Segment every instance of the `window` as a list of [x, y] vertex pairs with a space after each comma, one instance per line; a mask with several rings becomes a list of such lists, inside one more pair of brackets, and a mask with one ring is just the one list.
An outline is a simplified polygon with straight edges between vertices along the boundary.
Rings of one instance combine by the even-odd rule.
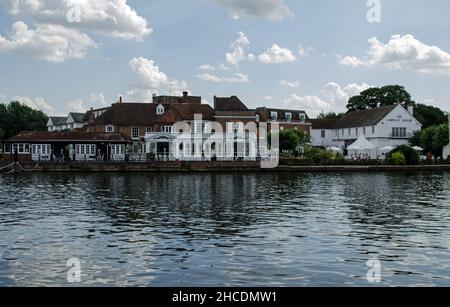
[[406, 138], [407, 134], [407, 129], [405, 128], [394, 127], [393, 129], [392, 127], [392, 137], [397, 138]]
[[159, 116], [164, 114], [165, 110], [164, 106], [160, 104], [157, 108], [156, 111], [157, 115]]
[[5, 153], [10, 153], [11, 151], [11, 144], [5, 144]]
[[271, 112], [271, 116], [272, 120], [276, 121], [278, 118], [278, 113], [276, 112]]
[[289, 122], [293, 121], [292, 120], [292, 113], [286, 113], [286, 120]]
[[146, 133], [152, 133], [153, 132], [153, 128], [152, 127], [148, 127], [147, 129], [146, 127]]
[[302, 122], [303, 124], [306, 120], [306, 115], [304, 114], [300, 114], [299, 116], [301, 124]]
[[131, 135], [132, 139], [139, 139], [140, 135], [139, 134], [139, 128], [132, 128]]
[[323, 130], [321, 132], [321, 138], [325, 138], [326, 136], [326, 132], [327, 131]]
[[18, 152], [18, 154], [26, 154], [30, 153], [30, 145], [28, 144], [12, 144], [12, 147], [11, 144], [6, 144], [5, 147], [5, 154], [6, 152], [11, 153]]
[[351, 129], [348, 129], [348, 134], [350, 137], [351, 133]]
[[161, 125], [161, 132], [166, 133], [172, 133], [172, 126], [167, 125], [163, 125], [162, 127]]
[[363, 130], [363, 134], [366, 135], [366, 128], [364, 126]]
[[124, 154], [124, 145], [111, 145], [111, 153], [114, 155], [120, 155]]
[[107, 126], [106, 127], [106, 133], [113, 133], [114, 131], [114, 126], [113, 125], [109, 125]]
[[375, 126], [372, 126], [372, 134], [375, 134]]
[[77, 144], [75, 147], [75, 151], [77, 155], [95, 155], [96, 153], [96, 145], [91, 145]]

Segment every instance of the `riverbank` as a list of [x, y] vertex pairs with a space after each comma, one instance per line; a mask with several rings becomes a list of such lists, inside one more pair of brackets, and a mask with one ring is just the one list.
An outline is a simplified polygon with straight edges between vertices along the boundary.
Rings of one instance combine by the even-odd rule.
[[[162, 162], [140, 163], [107, 163], [85, 162], [66, 162], [62, 163], [54, 162], [42, 162], [38, 163], [28, 162], [22, 162], [20, 170], [24, 172], [290, 172], [373, 172], [400, 171], [450, 171], [450, 164], [440, 165], [412, 165], [404, 166], [382, 165], [343, 165], [321, 166], [317, 165], [311, 166], [282, 166], [272, 169], [262, 169], [259, 162]], [[13, 168], [6, 168], [1, 171], [8, 172]], [[5, 165], [0, 165], [1, 169]]]

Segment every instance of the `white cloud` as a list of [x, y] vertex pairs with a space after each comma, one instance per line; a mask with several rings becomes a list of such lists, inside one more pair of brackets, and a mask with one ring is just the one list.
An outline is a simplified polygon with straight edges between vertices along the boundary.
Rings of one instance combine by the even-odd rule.
[[6, 101], [8, 97], [6, 95], [2, 94], [0, 94], [0, 103], [6, 103]]
[[86, 105], [84, 103], [82, 99], [77, 99], [79, 100], [76, 100], [67, 104], [67, 106], [70, 112], [85, 113], [88, 109]]
[[226, 7], [230, 10], [231, 17], [237, 19], [247, 15], [252, 16], [267, 18], [274, 21], [282, 20], [287, 17], [293, 16], [293, 14], [288, 7], [284, 4], [283, 0], [217, 0], [213, 0], [216, 2]]
[[[130, 60], [129, 64], [132, 70], [137, 76], [137, 87], [131, 91], [135, 93], [143, 93], [148, 94], [149, 92], [156, 93], [160, 91], [166, 92], [172, 95], [181, 95], [183, 91], [187, 90], [187, 85], [185, 81], [180, 81], [176, 79], [168, 77], [164, 72], [160, 71], [160, 68], [151, 60], [141, 57], [137, 58], [134, 58]], [[134, 94], [135, 97], [144, 96]]]
[[409, 34], [404, 36], [398, 35], [393, 35], [388, 43], [384, 44], [374, 37], [368, 41], [371, 46], [367, 53], [367, 57], [363, 59], [355, 57], [346, 57], [341, 60], [341, 64], [355, 67], [364, 65], [369, 66], [381, 65], [389, 69], [405, 69], [425, 73], [435, 73], [450, 74], [450, 54], [436, 46], [428, 45], [418, 40], [412, 35]]
[[226, 53], [226, 60], [228, 64], [232, 65], [236, 65], [240, 62], [246, 59], [246, 49], [248, 49], [250, 42], [246, 36], [243, 32], [238, 32], [238, 39], [232, 43], [231, 48], [232, 46], [232, 52], [230, 53]]
[[317, 96], [300, 96], [295, 94], [291, 94], [289, 98], [284, 101], [284, 107], [292, 109], [298, 109], [305, 110], [309, 116], [315, 116], [319, 114], [323, 111], [328, 111], [332, 109], [331, 104], [322, 100], [322, 99]]
[[214, 71], [216, 68], [215, 67], [211, 65], [205, 64], [206, 65], [202, 65], [198, 67], [199, 70], [208, 71]]
[[87, 35], [72, 29], [68, 29], [58, 25], [38, 25], [36, 29], [30, 29], [24, 22], [18, 21], [12, 25], [12, 32], [9, 39], [0, 36], [0, 52], [18, 54], [36, 58], [51, 62], [63, 62], [69, 59], [80, 59], [86, 57], [88, 49], [97, 47], [96, 43]]
[[43, 112], [48, 115], [50, 115], [54, 114], [55, 110], [50, 104], [46, 102], [44, 98], [40, 97], [38, 97], [33, 100], [32, 98], [20, 96], [13, 96], [10, 101], [17, 101], [23, 104], [28, 106], [33, 109], [42, 111]]
[[259, 56], [259, 61], [266, 64], [277, 64], [289, 62], [294, 62], [296, 59], [292, 51], [286, 48], [283, 48], [276, 44], [272, 44], [274, 45], [270, 48], [264, 53]]
[[[148, 23], [146, 19], [138, 15], [136, 11], [127, 4], [127, 0], [98, 0], [94, 1], [78, 0], [56, 1], [58, 0], [5, 0], [10, 13], [16, 16], [25, 16], [40, 24], [47, 24], [60, 25], [69, 28], [74, 28], [87, 30], [118, 38], [142, 40], [147, 35], [151, 33], [152, 29], [148, 27]], [[68, 15], [75, 12], [72, 16], [81, 18], [71, 23]]]
[[354, 83], [346, 85], [347, 86], [342, 86], [337, 83], [333, 82], [329, 82], [323, 88], [322, 92], [340, 111], [344, 109], [348, 103], [348, 100], [352, 97], [358, 95], [363, 91], [368, 89], [372, 86], [366, 83], [358, 84]]
[[269, 101], [274, 99], [273, 98], [272, 96], [271, 96], [264, 96], [264, 99]]
[[297, 81], [293, 81], [281, 80], [279, 84], [281, 86], [288, 88], [296, 88], [300, 87], [300, 82]]
[[249, 76], [241, 73], [236, 73], [231, 77], [222, 77], [209, 73], [203, 73], [196, 76], [200, 79], [206, 81], [218, 83], [220, 82], [231, 83], [249, 83]]
[[124, 100], [128, 102], [151, 102], [152, 100], [153, 94], [159, 93], [155, 90], [134, 88], [134, 89], [129, 90], [124, 94], [126, 95], [121, 95], [119, 96], [123, 96]]
[[254, 54], [248, 54], [247, 56], [247, 60], [250, 62], [254, 62], [258, 59], [257, 58]]
[[103, 106], [104, 106], [108, 105], [106, 103], [105, 97], [103, 93], [91, 93], [90, 98], [90, 102], [94, 104], [99, 104]]

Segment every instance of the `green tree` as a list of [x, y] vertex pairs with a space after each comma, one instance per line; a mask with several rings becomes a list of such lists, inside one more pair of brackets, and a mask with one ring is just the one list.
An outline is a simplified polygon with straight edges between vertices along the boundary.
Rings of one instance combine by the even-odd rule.
[[406, 165], [407, 161], [403, 153], [401, 152], [397, 152], [393, 153], [390, 159], [391, 163], [398, 166], [402, 165]]
[[14, 101], [7, 104], [0, 104], [0, 127], [4, 132], [4, 138], [8, 139], [9, 138], [23, 131], [45, 131], [48, 118], [42, 111], [35, 110], [16, 101]]
[[[280, 150], [283, 151], [297, 152], [298, 147], [303, 145], [308, 141], [308, 137], [306, 133], [303, 131], [295, 129], [288, 129], [281, 131], [278, 133]], [[271, 136], [270, 134], [268, 138], [269, 144], [271, 144]]]
[[3, 129], [1, 127], [0, 129], [0, 140], [4, 140], [3, 139], [5, 135], [5, 133]]
[[424, 129], [434, 125], [448, 124], [448, 117], [446, 113], [438, 107], [430, 106], [422, 104], [416, 104], [414, 111], [414, 115], [417, 120], [422, 123]]
[[442, 156], [443, 147], [449, 144], [449, 130], [447, 124], [442, 124], [438, 126], [431, 126], [422, 130], [419, 134], [414, 136], [411, 142], [412, 146], [419, 146], [423, 148], [426, 152], [430, 152], [436, 156]]
[[322, 110], [321, 114], [319, 114], [317, 118], [320, 119], [335, 119], [337, 120], [341, 118], [346, 114], [342, 113], [336, 113], [334, 112], [324, 113]]
[[389, 85], [379, 88], [370, 88], [362, 92], [358, 95], [350, 98], [348, 103], [347, 108], [349, 112], [365, 110], [372, 109], [384, 106], [395, 104], [401, 104], [405, 106], [411, 104], [415, 104], [415, 102], [411, 100], [411, 96], [406, 90], [403, 86], [397, 85]]

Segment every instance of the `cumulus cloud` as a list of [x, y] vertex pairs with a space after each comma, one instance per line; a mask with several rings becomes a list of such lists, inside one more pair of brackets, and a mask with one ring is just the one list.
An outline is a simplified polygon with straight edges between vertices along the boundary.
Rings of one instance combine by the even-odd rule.
[[331, 110], [332, 108], [331, 104], [321, 99], [320, 97], [316, 96], [306, 95], [308, 96], [300, 96], [296, 94], [291, 94], [289, 98], [284, 101], [284, 107], [292, 109], [299, 109], [304, 110], [311, 116], [315, 116], [321, 112], [325, 110]]
[[343, 86], [337, 83], [333, 82], [329, 82], [323, 87], [322, 93], [340, 110], [348, 105], [348, 100], [352, 97], [358, 95], [363, 91], [368, 89], [372, 86], [366, 83], [358, 84], [354, 83]]
[[269, 19], [273, 21], [277, 21], [282, 20], [287, 17], [293, 16], [293, 14], [289, 8], [285, 5], [283, 0], [244, 0], [246, 1], [238, 0], [214, 0], [215, 2], [228, 8], [230, 12], [232, 18], [238, 19], [244, 16], [252, 16], [265, 18]]
[[159, 66], [155, 65], [154, 61], [141, 57], [138, 58], [134, 58], [130, 60], [129, 64], [132, 70], [135, 74], [137, 78], [137, 87], [129, 92], [129, 96], [133, 96], [132, 93], [136, 97], [143, 93], [147, 94], [151, 92], [156, 94], [160, 91], [168, 92], [173, 95], [179, 95], [188, 88], [186, 82], [178, 80], [174, 78], [169, 78], [165, 73], [160, 70]]
[[273, 97], [271, 96], [264, 96], [264, 99], [269, 101], [273, 100]]
[[83, 100], [82, 99], [78, 99], [67, 104], [67, 106], [70, 112], [85, 113], [88, 109]]
[[196, 76], [200, 79], [206, 81], [218, 83], [222, 82], [227, 83], [249, 83], [249, 76], [241, 73], [236, 73], [232, 76], [231, 77], [223, 76], [219, 76], [209, 73], [203, 73]]
[[208, 71], [214, 71], [216, 68], [214, 66], [207, 64], [203, 65], [202, 65], [198, 67], [199, 70]]
[[146, 19], [138, 15], [136, 11], [127, 4], [127, 0], [98, 0], [94, 1], [78, 0], [67, 0], [63, 1], [47, 0], [6, 0], [6, 5], [10, 13], [16, 16], [25, 16], [40, 24], [51, 24], [60, 25], [69, 28], [83, 29], [114, 37], [125, 39], [132, 39], [141, 40], [153, 31], [149, 27]]
[[302, 45], [299, 49], [298, 53], [301, 57], [305, 57], [309, 55], [314, 51], [314, 47], [310, 46], [311, 47], [302, 47]]
[[300, 82], [297, 81], [293, 81], [281, 80], [279, 84], [281, 86], [288, 88], [296, 88], [300, 87]]
[[46, 102], [44, 98], [40, 97], [38, 97], [33, 100], [32, 98], [21, 96], [13, 96], [10, 101], [17, 101], [33, 109], [42, 111], [43, 112], [48, 115], [53, 114], [54, 114], [55, 110], [50, 104]]
[[90, 102], [94, 104], [98, 104], [104, 106], [108, 105], [106, 103], [105, 97], [103, 93], [91, 93], [90, 98]]
[[238, 36], [237, 40], [233, 42], [231, 46], [232, 48], [232, 52], [230, 53], [226, 53], [226, 60], [228, 64], [232, 65], [236, 65], [240, 62], [246, 59], [246, 49], [248, 49], [250, 42], [246, 36], [243, 32], [238, 32]]
[[2, 94], [0, 94], [0, 103], [5, 103], [8, 97], [6, 95]]
[[296, 58], [293, 52], [287, 48], [283, 48], [276, 44], [273, 44], [273, 46], [259, 56], [259, 61], [266, 64], [277, 64], [289, 62], [293, 62], [297, 59]]
[[0, 52], [18, 54], [36, 58], [51, 62], [63, 62], [69, 59], [80, 59], [86, 57], [89, 49], [97, 47], [96, 43], [88, 36], [76, 30], [67, 28], [57, 25], [38, 25], [36, 29], [30, 29], [23, 21], [18, 21], [13, 24], [11, 33], [9, 39], [0, 36]]
[[397, 69], [395, 70], [405, 69], [415, 71], [422, 73], [433, 73], [450, 74], [450, 54], [436, 46], [428, 45], [418, 40], [412, 35], [408, 34], [403, 36], [399, 35], [395, 35], [391, 37], [390, 41], [385, 44], [381, 42], [375, 37], [368, 40], [370, 47], [365, 58], [360, 58], [352, 56], [345, 57], [339, 61], [343, 65], [355, 67], [362, 66], [371, 66], [380, 65], [390, 69]]

